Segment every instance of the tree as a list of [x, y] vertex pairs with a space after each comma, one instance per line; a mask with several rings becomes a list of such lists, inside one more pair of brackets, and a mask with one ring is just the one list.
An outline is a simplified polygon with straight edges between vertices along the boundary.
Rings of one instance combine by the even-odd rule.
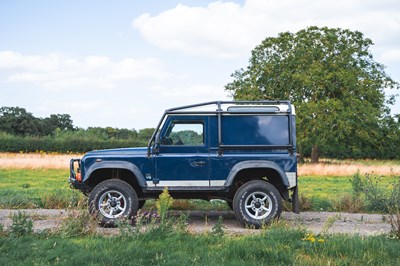
[[0, 131], [15, 135], [40, 135], [43, 129], [43, 125], [40, 120], [34, 117], [31, 113], [27, 112], [24, 108], [16, 107], [0, 107]]
[[230, 91], [236, 100], [288, 99], [292, 101], [297, 108], [298, 136], [299, 152], [309, 154], [311, 150], [313, 162], [318, 162], [318, 151], [334, 151], [349, 157], [355, 154], [362, 155], [364, 149], [380, 148], [379, 141], [382, 137], [382, 122], [391, 115], [387, 104], [394, 104], [394, 97], [385, 98], [385, 88], [398, 89], [400, 85], [384, 72], [384, 66], [374, 61], [373, 57], [369, 49], [373, 42], [369, 39], [364, 37], [361, 32], [332, 28], [310, 27], [293, 34], [289, 32], [281, 33], [276, 38], [272, 37], [267, 38], [253, 50], [247, 68], [235, 71], [231, 76], [235, 79], [226, 86], [226, 90]]
[[46, 135], [48, 135], [54, 132], [54, 130], [58, 128], [62, 130], [73, 131], [74, 129], [73, 121], [71, 120], [71, 116], [68, 114], [51, 114], [50, 117], [44, 118], [44, 122], [47, 126], [48, 131]]

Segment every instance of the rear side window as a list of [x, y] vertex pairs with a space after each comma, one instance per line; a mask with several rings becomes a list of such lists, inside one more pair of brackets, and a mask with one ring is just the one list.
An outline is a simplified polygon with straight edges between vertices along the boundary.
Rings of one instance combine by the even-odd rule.
[[268, 115], [261, 115], [259, 116], [224, 116], [222, 119], [222, 141], [224, 145], [289, 145], [289, 133], [288, 116]]

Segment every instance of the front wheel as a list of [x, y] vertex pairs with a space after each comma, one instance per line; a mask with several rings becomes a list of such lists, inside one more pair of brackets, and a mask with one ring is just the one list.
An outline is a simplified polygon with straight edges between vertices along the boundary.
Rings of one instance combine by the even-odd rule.
[[233, 209], [238, 220], [244, 224], [254, 226], [255, 228], [259, 228], [264, 224], [268, 224], [275, 218], [279, 217], [282, 211], [282, 199], [277, 189], [270, 183], [260, 180], [253, 180], [255, 181], [250, 181], [242, 185], [235, 194], [233, 202]]
[[102, 226], [115, 226], [118, 219], [124, 218], [131, 219], [137, 212], [139, 203], [137, 194], [129, 184], [121, 180], [115, 179], [111, 179], [102, 182], [96, 186], [90, 194], [89, 199], [89, 210], [93, 215], [97, 215]]

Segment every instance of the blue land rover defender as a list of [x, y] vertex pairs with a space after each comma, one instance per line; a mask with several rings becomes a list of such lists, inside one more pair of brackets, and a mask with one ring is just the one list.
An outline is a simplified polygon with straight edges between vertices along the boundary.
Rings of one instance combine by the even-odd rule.
[[296, 146], [295, 113], [294, 107], [287, 101], [235, 101], [229, 102], [217, 101], [181, 107], [166, 110], [147, 146], [143, 148], [131, 148], [91, 151], [84, 155], [82, 159], [72, 159], [70, 163], [70, 174], [69, 181], [72, 187], [80, 190], [88, 196], [90, 213], [99, 215], [101, 224], [115, 225], [117, 219], [124, 217], [132, 218], [148, 199], [155, 199], [166, 186], [172, 197], [179, 199], [225, 199], [239, 221], [246, 225], [251, 225], [257, 228], [279, 216], [282, 211], [282, 200], [290, 201], [294, 212], [299, 212], [298, 201]]

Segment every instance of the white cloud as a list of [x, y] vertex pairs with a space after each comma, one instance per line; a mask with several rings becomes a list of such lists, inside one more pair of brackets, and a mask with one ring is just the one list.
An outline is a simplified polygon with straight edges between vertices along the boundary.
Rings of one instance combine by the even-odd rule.
[[132, 24], [143, 36], [149, 42], [163, 49], [178, 51], [189, 54], [221, 58], [231, 58], [247, 56], [249, 52], [265, 38], [269, 36], [276, 36], [279, 32], [288, 31], [297, 31], [312, 25], [347, 28], [360, 31], [380, 45], [387, 47], [396, 46], [400, 37], [400, 2], [393, 0], [376, 1], [372, 0], [355, 0], [351, 1], [345, 0], [328, 1], [312, 0], [300, 0], [296, 1], [286, 0], [275, 1], [271, 0], [248, 0], [242, 5], [231, 2], [214, 2], [205, 7], [191, 6], [180, 4], [173, 8], [156, 15], [144, 14], [134, 19]]
[[9, 82], [33, 82], [41, 87], [54, 90], [90, 88], [103, 89], [110, 89], [116, 87], [116, 82], [124, 80], [135, 80], [146, 79], [163, 80], [172, 76], [164, 70], [161, 64], [157, 59], [151, 58], [138, 59], [132, 58], [128, 58], [118, 61], [114, 61], [105, 56], [88, 56], [83, 58], [73, 57], [69, 57], [59, 54], [54, 53], [45, 55], [25, 55], [12, 51], [2, 51], [0, 54], [0, 69], [7, 70], [5, 76], [5, 80]]
[[386, 62], [400, 62], [400, 50], [398, 47], [397, 49], [387, 50], [388, 51], [383, 51], [380, 57], [380, 58]]

